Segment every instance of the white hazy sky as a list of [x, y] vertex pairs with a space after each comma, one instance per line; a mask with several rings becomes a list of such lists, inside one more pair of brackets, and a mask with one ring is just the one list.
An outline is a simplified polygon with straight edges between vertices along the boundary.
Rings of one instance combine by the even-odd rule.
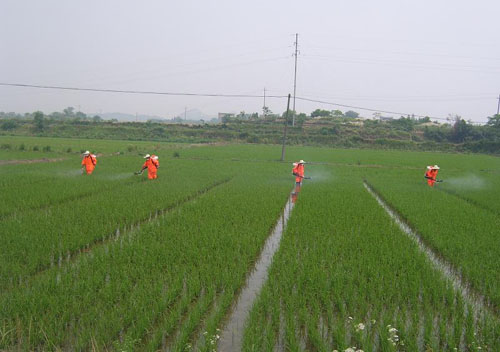
[[[474, 121], [484, 121], [496, 111], [500, 87], [500, 53], [498, 21], [500, 0], [423, 0], [417, 1], [395, 0], [308, 0], [254, 0], [250, 1], [230, 0], [135, 1], [123, 0], [0, 0], [0, 82], [107, 89], [230, 94], [262, 94], [265, 86], [269, 94], [284, 95], [293, 92], [293, 54], [294, 33], [299, 33], [297, 96], [369, 108], [443, 117], [453, 113]], [[208, 114], [220, 112], [260, 112], [263, 104], [262, 98], [221, 98], [138, 95], [32, 89], [0, 86], [0, 111], [30, 112], [38, 109], [48, 113], [72, 106], [88, 113], [120, 112], [158, 115], [171, 118], [187, 109], [197, 108]], [[296, 100], [296, 111], [308, 113], [317, 108], [333, 110], [335, 106]], [[286, 99], [268, 99], [267, 104], [274, 113], [286, 110]], [[372, 112], [354, 109], [366, 117], [372, 117]]]

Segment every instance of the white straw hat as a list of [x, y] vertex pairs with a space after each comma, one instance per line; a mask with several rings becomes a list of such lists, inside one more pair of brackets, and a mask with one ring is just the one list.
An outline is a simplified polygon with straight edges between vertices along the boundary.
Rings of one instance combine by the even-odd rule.
[[87, 151], [84, 152], [84, 155], [87, 155], [91, 153], [87, 150]]
[[301, 159], [298, 163], [300, 164], [304, 164], [305, 162], [305, 161]]
[[433, 166], [427, 166], [428, 171], [429, 170], [433, 169]]
[[432, 168], [437, 169], [439, 170], [441, 168], [437, 165], [434, 165], [435, 166]]
[[147, 154], [143, 157], [146, 158], [150, 158], [150, 154]]

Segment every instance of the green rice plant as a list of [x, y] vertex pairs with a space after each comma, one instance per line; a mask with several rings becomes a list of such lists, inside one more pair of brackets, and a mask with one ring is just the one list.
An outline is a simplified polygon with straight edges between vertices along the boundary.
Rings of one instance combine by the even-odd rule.
[[[202, 326], [214, 337], [217, 327], [234, 299], [234, 293], [243, 285], [248, 271], [251, 267], [283, 206], [290, 188], [288, 175], [283, 175], [282, 169], [267, 165], [250, 164], [238, 166], [238, 172], [232, 180], [165, 214], [132, 230], [60, 267], [56, 266], [28, 280], [27, 285], [20, 285], [0, 294], [0, 325], [5, 333], [0, 343], [0, 350], [13, 348], [46, 350], [53, 349], [110, 349], [133, 345], [134, 349], [155, 350], [162, 347], [162, 341], [175, 350], [183, 349], [189, 344], [193, 344]], [[208, 339], [199, 347], [204, 350], [212, 350]], [[196, 162], [197, 166], [203, 165], [204, 172], [211, 170], [205, 163]], [[231, 167], [224, 174], [235, 172]]]
[[[47, 208], [35, 209], [2, 220], [2, 236], [5, 251], [0, 259], [0, 286], [4, 289], [20, 284], [29, 276], [46, 269], [63, 261], [94, 244], [100, 243], [135, 224], [149, 219], [164, 210], [174, 207], [180, 202], [190, 198], [232, 176], [231, 167], [223, 170], [214, 163], [204, 163], [178, 160], [170, 166], [170, 170], [166, 165], [161, 169], [159, 179], [152, 181], [136, 176], [128, 187], [115, 187], [105, 192], [98, 192], [90, 197], [81, 198], [69, 203], [61, 203]], [[200, 166], [205, 171], [200, 174]]]
[[[404, 219], [419, 233], [423, 241], [434, 251], [452, 265], [471, 286], [476, 293], [485, 296], [487, 301], [496, 312], [500, 312], [500, 260], [500, 247], [496, 245], [500, 234], [500, 216], [490, 209], [486, 209], [453, 194], [439, 191], [441, 184], [437, 184], [434, 188], [429, 187], [420, 176], [414, 174], [407, 170], [400, 170], [368, 176], [368, 180], [388, 203], [399, 212]], [[489, 191], [494, 194], [500, 194], [496, 187]], [[392, 182], [395, 178], [399, 182]]]
[[488, 313], [476, 315], [474, 308], [463, 300], [460, 294], [444, 276], [431, 265], [426, 256], [399, 228], [364, 188], [361, 175], [365, 172], [348, 169], [334, 169], [330, 180], [306, 184], [302, 189], [278, 251], [273, 260], [268, 280], [251, 312], [245, 333], [243, 351], [268, 351], [280, 347], [284, 350], [313, 350], [322, 351], [343, 350], [411, 351], [463, 349], [473, 344], [495, 350], [500, 348], [498, 336], [494, 336], [500, 326], [497, 318]]

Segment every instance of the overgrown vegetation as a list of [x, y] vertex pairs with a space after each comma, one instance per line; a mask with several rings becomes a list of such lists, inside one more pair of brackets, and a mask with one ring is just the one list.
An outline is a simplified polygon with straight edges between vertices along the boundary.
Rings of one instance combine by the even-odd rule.
[[[374, 120], [359, 119], [357, 112], [349, 111], [343, 113], [339, 110], [332, 111], [317, 109], [308, 115], [302, 113], [295, 116], [295, 126], [289, 126], [288, 135], [288, 143], [298, 145], [377, 148], [382, 149], [427, 150], [478, 152], [498, 154], [500, 150], [500, 115], [490, 116], [487, 125], [475, 125], [458, 116], [452, 116], [447, 123], [441, 124], [431, 122], [429, 118], [401, 117], [397, 119], [383, 118], [379, 116]], [[135, 140], [202, 143], [213, 142], [231, 142], [261, 144], [280, 144], [282, 139], [285, 114], [278, 115], [270, 113], [263, 118], [255, 113], [224, 116], [219, 124], [209, 124], [200, 122], [175, 124], [154, 121], [144, 122], [119, 122], [115, 120], [103, 120], [97, 115], [92, 117], [80, 112], [75, 113], [71, 107], [45, 116], [40, 110], [31, 114], [0, 113], [0, 135], [10, 135]], [[289, 125], [292, 120], [289, 116]]]

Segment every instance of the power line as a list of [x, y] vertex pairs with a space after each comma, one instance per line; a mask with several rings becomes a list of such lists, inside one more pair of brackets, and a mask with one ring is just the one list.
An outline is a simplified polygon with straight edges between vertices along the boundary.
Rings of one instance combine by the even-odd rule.
[[296, 107], [295, 109], [296, 93], [296, 87], [297, 67], [298, 47], [298, 33], [296, 33], [295, 36], [295, 41], [294, 43], [295, 47], [294, 58], [295, 56], [294, 80], [293, 99], [293, 109], [292, 126], [296, 125], [295, 124], [295, 115]]
[[[70, 87], [55, 86], [12, 83], [6, 83], [0, 82], [0, 86], [19, 87], [27, 88], [48, 89], [73, 91], [96, 92], [130, 94], [153, 95], [178, 96], [214, 97], [239, 98], [264, 98], [264, 95], [248, 94], [230, 94], [208, 93], [169, 92], [151, 91], [129, 90], [103, 89], [92, 88]], [[323, 104], [374, 112], [394, 114], [402, 116], [407, 116], [409, 115], [422, 118], [428, 117], [432, 119], [439, 120], [448, 121], [447, 118], [429, 116], [410, 113], [385, 110], [364, 107], [344, 104], [333, 102], [302, 97], [295, 97], [299, 100]], [[288, 95], [267, 95], [266, 93], [265, 98], [277, 98], [279, 99], [288, 98]]]
[[[133, 94], [156, 95], [179, 96], [187, 96], [210, 97], [219, 97], [242, 98], [262, 98], [263, 95], [235, 94], [204, 93], [171, 92], [151, 91], [128, 90], [106, 89], [71, 87], [56, 86], [42, 85], [22, 84], [16, 83], [4, 83], [0, 82], [0, 86], [23, 87], [28, 88], [51, 89], [60, 90], [79, 91], [94, 92], [117, 93]], [[287, 95], [266, 95], [267, 98], [287, 98]]]

